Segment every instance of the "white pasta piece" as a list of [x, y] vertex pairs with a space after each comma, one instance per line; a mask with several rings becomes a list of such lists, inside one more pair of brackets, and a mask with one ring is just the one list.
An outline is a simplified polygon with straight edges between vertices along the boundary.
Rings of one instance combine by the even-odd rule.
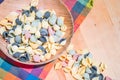
[[58, 45], [57, 44], [54, 48], [57, 50], [62, 48], [62, 46]]
[[35, 18], [36, 15], [34, 11], [29, 15]]
[[36, 33], [37, 30], [36, 27], [32, 27], [31, 26], [30, 33]]
[[55, 31], [60, 30], [60, 27], [58, 25], [54, 25], [53, 28]]
[[37, 6], [39, 2], [39, 0], [31, 0], [31, 4], [29, 5], [33, 6]]
[[10, 44], [14, 43], [15, 41], [14, 37], [12, 38], [10, 38]]
[[51, 57], [51, 53], [47, 53], [46, 55], [45, 53], [45, 59], [50, 59]]
[[78, 70], [78, 67], [72, 67], [71, 70], [72, 75], [76, 74]]
[[[19, 19], [23, 22], [25, 23], [26, 21], [26, 16], [24, 15], [19, 15]], [[15, 22], [15, 24], [16, 24], [16, 23]]]
[[39, 37], [41, 36], [39, 31], [36, 31], [35, 35], [37, 38], [41, 38]]
[[7, 48], [10, 55], [13, 55], [13, 52], [11, 48], [11, 44], [8, 44]]
[[40, 54], [41, 56], [43, 53], [41, 49], [36, 49]]
[[20, 35], [22, 32], [22, 27], [21, 26], [17, 26], [15, 30], [15, 35]]
[[25, 53], [25, 50], [22, 50], [18, 49], [17, 52], [24, 53]]
[[32, 48], [33, 49], [34, 49], [38, 48], [39, 44], [33, 43], [29, 41], [29, 43]]
[[50, 42], [53, 43], [55, 42], [53, 36], [50, 36], [49, 39]]
[[25, 46], [21, 46], [20, 45], [19, 50], [25, 50], [26, 47]]
[[67, 26], [65, 25], [64, 25], [60, 27], [61, 29], [61, 31], [66, 31], [67, 30]]
[[57, 13], [53, 10], [51, 10], [51, 14], [55, 14]]
[[66, 33], [62, 31], [62, 38], [65, 34]]
[[71, 75], [76, 79], [79, 80], [83, 80], [82, 76], [79, 74], [75, 74]]
[[11, 48], [13, 52], [17, 52], [18, 51], [18, 47], [15, 45], [13, 46], [11, 46]]
[[23, 22], [27, 23], [25, 22], [30, 22], [34, 21], [35, 16], [34, 18], [34, 16], [29, 16], [31, 17], [25, 17], [25, 21]]
[[67, 49], [66, 51], [69, 52], [69, 50], [73, 50], [74, 49], [73, 46], [74, 48], [73, 44], [70, 44]]
[[26, 40], [24, 35], [22, 38], [22, 41], [24, 44], [28, 44], [28, 40], [27, 38]]
[[95, 77], [93, 78], [91, 79], [93, 80], [99, 80], [99, 77]]
[[2, 35], [4, 31], [6, 31], [5, 27], [0, 27], [0, 34]]
[[41, 61], [45, 61], [46, 60], [44, 56], [42, 54], [41, 57], [40, 55]]
[[42, 42], [38, 40], [37, 41], [36, 43], [40, 45], [42, 45]]
[[32, 48], [29, 46], [25, 48], [25, 51], [30, 54], [34, 53], [33, 52]]
[[57, 53], [56, 49], [53, 49], [49, 52], [53, 55], [56, 55], [56, 51]]
[[43, 53], [37, 50], [33, 50], [33, 52], [37, 55], [42, 55]]
[[48, 29], [49, 25], [47, 21], [43, 20], [42, 23], [42, 27]]
[[59, 44], [64, 45], [66, 44], [66, 40], [63, 41]]
[[25, 46], [20, 46], [17, 51], [17, 52], [24, 53], [25, 51]]
[[28, 32], [31, 28], [31, 26], [29, 25], [25, 25], [24, 28], [24, 30], [28, 30]]
[[70, 61], [69, 59], [68, 66], [71, 67], [72, 67], [75, 61], [76, 60], [71, 59]]
[[54, 47], [56, 47], [54, 43], [52, 44], [51, 45], [51, 49], [57, 49]]

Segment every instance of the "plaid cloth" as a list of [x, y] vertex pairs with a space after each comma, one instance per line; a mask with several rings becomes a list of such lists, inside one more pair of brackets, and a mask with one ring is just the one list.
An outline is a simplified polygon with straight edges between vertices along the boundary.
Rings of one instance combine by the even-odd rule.
[[[46, 66], [40, 66], [38, 67], [32, 66], [29, 68], [26, 67], [18, 64], [20, 66], [16, 66], [9, 63], [11, 63], [10, 61], [12, 60], [6, 60], [4, 56], [2, 56], [2, 52], [0, 52], [2, 57], [1, 59], [0, 57], [0, 80], [44, 80], [51, 69], [53, 65], [53, 62], [50, 63], [45, 65]], [[93, 5], [93, 1], [91, 0], [63, 0], [63, 1], [66, 5], [67, 7], [70, 11], [73, 17], [74, 23], [74, 31], [78, 30], [77, 29], [85, 18], [91, 9]], [[4, 0], [0, 0], [1, 3]], [[16, 64], [18, 63], [13, 63]], [[3, 58], [5, 59], [2, 59]]]

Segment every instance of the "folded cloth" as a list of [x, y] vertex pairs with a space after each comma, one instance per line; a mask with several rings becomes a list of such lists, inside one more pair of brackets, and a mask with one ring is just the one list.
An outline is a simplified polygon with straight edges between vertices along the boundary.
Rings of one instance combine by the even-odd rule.
[[[1, 53], [0, 56], [1, 54], [0, 63], [0, 80], [44, 80], [51, 69], [53, 65], [53, 62], [50, 63], [42, 66], [36, 67], [38, 66], [32, 66], [29, 68], [28, 68], [25, 66], [15, 63], [14, 64], [20, 65], [18, 66], [12, 64], [10, 64], [11, 62], [11, 60], [5, 58], [7, 57], [2, 56], [2, 52], [0, 52]], [[74, 23], [74, 32], [75, 32], [85, 18], [91, 9], [93, 5], [93, 1], [91, 0], [62, 0], [65, 4], [66, 6], [70, 11], [72, 15]], [[1, 3], [2, 0], [0, 0]]]

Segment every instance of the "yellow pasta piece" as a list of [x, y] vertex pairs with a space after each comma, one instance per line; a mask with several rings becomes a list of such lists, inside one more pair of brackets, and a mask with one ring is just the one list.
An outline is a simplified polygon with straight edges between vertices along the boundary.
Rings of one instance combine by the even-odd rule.
[[106, 69], [107, 66], [103, 63], [100, 63], [99, 67], [99, 71], [102, 72]]
[[66, 73], [70, 73], [71, 69], [71, 68], [67, 66], [68, 67], [63, 68], [63, 69]]
[[78, 70], [78, 74], [83, 75], [85, 73], [86, 67], [84, 66], [80, 67]]
[[84, 80], [80, 74], [72, 74], [73, 77], [77, 80]]
[[66, 60], [66, 56], [68, 55], [64, 54], [58, 58], [60, 59], [58, 60], [65, 61]]
[[4, 19], [0, 21], [0, 25], [2, 26], [6, 26], [6, 25], [8, 22], [8, 20]]
[[46, 55], [45, 53], [45, 59], [50, 59], [51, 57], [51, 53], [47, 53]]
[[61, 62], [57, 62], [55, 65], [55, 70], [61, 69], [62, 67], [62, 66]]
[[66, 59], [68, 60], [72, 60], [72, 55], [67, 55]]
[[15, 21], [15, 20], [19, 14], [16, 12], [12, 12], [6, 17], [5, 17], [8, 21], [12, 22]]
[[64, 25], [60, 27], [61, 29], [61, 31], [66, 31], [67, 30], [67, 26], [65, 25]]
[[25, 39], [25, 36], [22, 36], [22, 41], [24, 44], [28, 44], [28, 39]]
[[33, 49], [34, 49], [38, 48], [39, 44], [33, 43], [29, 41], [29, 43], [32, 48]]
[[49, 39], [50, 43], [54, 43], [55, 42], [53, 36], [50, 36]]

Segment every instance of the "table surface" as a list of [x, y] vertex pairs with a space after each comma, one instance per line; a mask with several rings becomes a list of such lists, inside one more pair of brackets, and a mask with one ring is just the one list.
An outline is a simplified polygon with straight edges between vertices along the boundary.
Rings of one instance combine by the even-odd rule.
[[[74, 33], [74, 35], [72, 39], [72, 43], [76, 49], [85, 49], [87, 48], [94, 56], [94, 60], [95, 58], [96, 62], [103, 62], [108, 66], [104, 74], [109, 76], [114, 80], [119, 80], [120, 72], [120, 37], [120, 4], [120, 0], [94, 0], [94, 6], [84, 21], [80, 26], [78, 30]], [[46, 78], [46, 80], [74, 80], [70, 75], [65, 73], [61, 70], [54, 70], [54, 65], [53, 67]]]
[[[107, 66], [107, 68], [104, 74], [109, 76], [114, 80], [119, 80], [120, 74], [120, 8], [120, 0], [94, 0], [94, 6], [84, 21], [80, 26], [78, 30], [75, 33], [72, 39], [72, 44], [74, 44], [75, 48], [80, 49], [78, 48], [82, 49], [87, 48], [93, 55], [96, 62], [104, 62]], [[57, 70], [57, 71], [52, 68], [47, 77], [46, 80], [74, 80], [70, 75], [65, 73], [61, 70]]]

